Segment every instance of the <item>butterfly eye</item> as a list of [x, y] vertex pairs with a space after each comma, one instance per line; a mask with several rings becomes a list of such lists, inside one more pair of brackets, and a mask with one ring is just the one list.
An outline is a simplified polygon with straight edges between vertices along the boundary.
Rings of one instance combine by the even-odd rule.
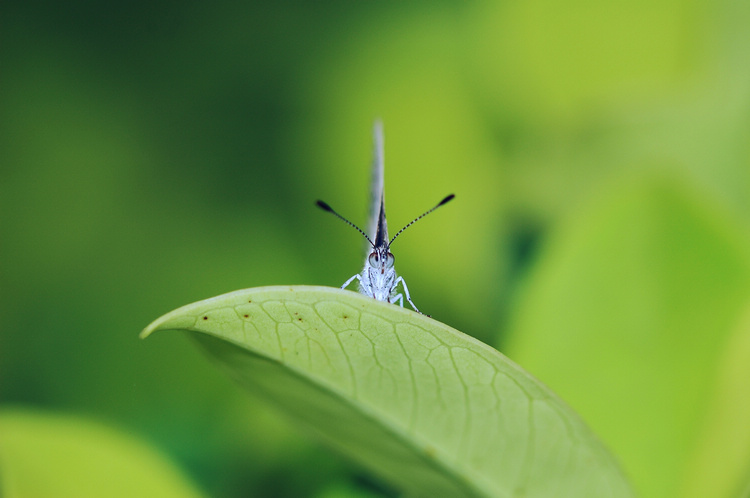
[[386, 268], [391, 268], [394, 266], [395, 258], [392, 253], [388, 252], [386, 256], [385, 265]]
[[379, 254], [375, 251], [370, 254], [368, 258], [368, 262], [370, 266], [375, 267], [379, 266], [380, 261]]

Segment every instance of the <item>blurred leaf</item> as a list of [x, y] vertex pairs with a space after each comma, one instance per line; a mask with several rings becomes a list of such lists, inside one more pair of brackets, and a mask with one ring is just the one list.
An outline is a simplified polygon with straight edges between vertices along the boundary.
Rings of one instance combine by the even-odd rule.
[[352, 483], [337, 483], [330, 486], [315, 494], [315, 498], [382, 498], [383, 493], [358, 487]]
[[138, 496], [179, 497], [201, 497], [201, 493], [173, 465], [142, 441], [96, 422], [70, 416], [52, 415], [17, 409], [4, 409], [0, 414], [0, 495], [6, 498], [81, 496], [132, 497]]
[[686, 475], [686, 479], [683, 488], [685, 497], [696, 498], [708, 496], [725, 497], [748, 496], [747, 487], [750, 483], [750, 382], [750, 312], [746, 312], [740, 324], [728, 339], [720, 358], [716, 386], [711, 402], [707, 422], [695, 451], [692, 465]]
[[700, 21], [695, 15], [696, 6], [691, 1], [660, 0], [652, 2], [613, 2], [536, 0], [528, 2], [478, 2], [468, 17], [471, 26], [469, 30], [471, 70], [476, 73], [474, 80], [484, 95], [487, 105], [499, 104], [524, 109], [524, 116], [540, 121], [565, 120], [586, 114], [595, 106], [616, 99], [625, 100], [663, 90], [700, 62], [700, 51], [690, 49], [704, 42], [704, 32], [696, 28]]
[[612, 457], [571, 410], [545, 387], [492, 348], [428, 317], [348, 291], [319, 287], [268, 287], [237, 291], [185, 306], [160, 318], [142, 332], [143, 338], [158, 330], [186, 330], [244, 386], [266, 398], [317, 433], [322, 439], [407, 491], [422, 496], [630, 496], [630, 490]]
[[750, 295], [750, 250], [740, 231], [673, 178], [648, 178], [605, 188], [600, 199], [587, 206], [551, 241], [529, 284], [517, 315], [508, 349], [509, 355], [559, 392], [618, 455], [642, 496], [671, 497], [677, 494], [708, 407], [722, 347]]

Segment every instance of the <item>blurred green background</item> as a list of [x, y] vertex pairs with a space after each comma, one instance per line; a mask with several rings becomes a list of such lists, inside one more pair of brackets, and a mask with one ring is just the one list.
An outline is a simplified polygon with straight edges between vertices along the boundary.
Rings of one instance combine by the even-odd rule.
[[360, 269], [362, 244], [356, 233], [313, 206], [322, 198], [359, 225], [366, 224], [372, 119], [384, 119], [387, 204], [391, 228], [400, 227], [452, 191], [457, 199], [401, 236], [393, 248], [416, 305], [433, 317], [495, 346], [548, 384], [573, 406], [616, 453], [644, 496], [730, 496], [750, 479], [750, 448], [747, 376], [750, 290], [750, 139], [750, 4], [720, 0], [465, 2], [111, 2], [5, 1], [0, 26], [0, 408], [21, 407], [47, 413], [73, 414], [110, 425], [158, 448], [209, 496], [329, 496], [390, 492], [388, 486], [309, 440], [268, 407], [239, 391], [183, 338], [166, 335], [140, 342], [136, 335], [148, 322], [181, 305], [240, 288], [282, 284], [339, 285]]

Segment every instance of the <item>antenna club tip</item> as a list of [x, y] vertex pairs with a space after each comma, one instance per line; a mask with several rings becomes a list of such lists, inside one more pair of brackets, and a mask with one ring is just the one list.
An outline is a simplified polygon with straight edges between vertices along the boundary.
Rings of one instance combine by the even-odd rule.
[[326, 211], [333, 212], [333, 210], [328, 204], [323, 201], [319, 200], [317, 200], [316, 203], [317, 206]]
[[438, 205], [439, 206], [441, 206], [454, 199], [455, 198], [455, 194], [450, 194], [441, 201]]

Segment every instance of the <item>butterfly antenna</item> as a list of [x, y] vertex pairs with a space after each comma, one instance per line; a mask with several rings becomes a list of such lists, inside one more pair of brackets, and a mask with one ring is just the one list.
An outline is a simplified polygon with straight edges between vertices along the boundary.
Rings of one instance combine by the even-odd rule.
[[390, 241], [389, 247], [397, 237], [409, 227], [421, 219], [434, 211], [438, 208], [452, 200], [455, 196], [454, 194], [450, 194], [442, 200], [436, 205], [416, 218], [406, 225], [396, 233]]
[[370, 244], [370, 245], [374, 247], [373, 243], [369, 237], [364, 231], [344, 217], [338, 213], [326, 203], [320, 200], [319, 199], [316, 203], [318, 207], [334, 215], [355, 229], [363, 235]]

